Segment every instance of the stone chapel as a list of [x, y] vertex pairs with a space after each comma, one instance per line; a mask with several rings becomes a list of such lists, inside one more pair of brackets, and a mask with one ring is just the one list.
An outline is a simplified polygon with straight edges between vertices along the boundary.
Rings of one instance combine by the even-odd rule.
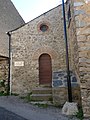
[[[41, 101], [39, 100], [52, 101], [53, 104], [62, 106], [68, 99], [67, 81], [66, 56], [65, 44], [64, 35], [64, 30], [62, 10], [62, 4], [44, 13], [36, 18], [25, 24], [24, 22], [10, 1], [11, 0], [6, 0], [5, 5], [8, 7], [3, 7], [2, 9], [5, 13], [2, 18], [7, 14], [7, 18], [8, 19], [4, 19], [4, 23], [0, 28], [6, 26], [4, 30], [6, 32], [1, 32], [0, 34], [7, 32], [6, 38], [7, 44], [3, 40], [1, 48], [3, 55], [1, 54], [1, 58], [0, 62], [5, 61], [2, 59], [8, 60], [9, 64], [4, 65], [2, 62], [0, 68], [1, 70], [3, 64], [3, 71], [5, 67], [9, 71], [8, 84], [10, 89], [10, 93], [16, 93], [20, 95], [25, 95], [29, 93], [32, 93], [31, 97], [33, 101]], [[85, 117], [90, 117], [90, 0], [67, 0], [65, 4], [66, 12], [67, 35], [68, 37], [69, 59], [70, 75], [71, 79], [72, 93], [72, 97], [73, 101], [83, 108], [83, 112]], [[1, 73], [1, 80], [7, 80], [8, 73], [3, 72], [5, 77], [4, 79]], [[13, 12], [17, 16], [13, 19]], [[4, 48], [8, 54], [5, 56]], [[8, 8], [9, 4], [12, 6]], [[5, 43], [6, 48], [3, 47]], [[4, 2], [2, 2], [2, 7]], [[9, 11], [9, 9], [13, 9], [11, 10]], [[8, 13], [11, 12], [11, 14]]]
[[[11, 56], [10, 79], [11, 83], [10, 84], [10, 90], [12, 93], [16, 93], [22, 95], [33, 92], [32, 93], [32, 100], [50, 100], [52, 99], [54, 104], [63, 106], [63, 105], [67, 99], [68, 101], [67, 92], [67, 83], [66, 62], [66, 58], [65, 45], [63, 27], [62, 5], [59, 5], [36, 18], [27, 23], [23, 26], [9, 32], [10, 45], [10, 58]], [[73, 93], [73, 101], [77, 101], [80, 106], [81, 103], [80, 98], [81, 100], [80, 93], [80, 82], [75, 72], [73, 67], [71, 65], [70, 71], [71, 77], [71, 81]], [[70, 66], [72, 63], [72, 61], [70, 61]], [[70, 47], [69, 50], [70, 52]]]

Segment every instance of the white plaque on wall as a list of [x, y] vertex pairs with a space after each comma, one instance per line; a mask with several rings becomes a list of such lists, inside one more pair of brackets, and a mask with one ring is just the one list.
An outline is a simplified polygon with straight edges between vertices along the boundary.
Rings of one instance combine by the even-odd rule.
[[14, 66], [24, 66], [24, 61], [15, 61], [14, 64]]

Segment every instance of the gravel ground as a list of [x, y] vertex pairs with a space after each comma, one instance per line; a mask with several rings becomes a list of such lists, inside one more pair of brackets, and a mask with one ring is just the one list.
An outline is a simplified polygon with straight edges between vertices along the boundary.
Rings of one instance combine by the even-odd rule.
[[[17, 96], [12, 96], [6, 97], [8, 96], [3, 96], [1, 97], [0, 98], [0, 107], [2, 107], [9, 111], [14, 113], [28, 120], [78, 120], [77, 118], [70, 116], [66, 116], [61, 114], [61, 109], [51, 106], [49, 106], [46, 108], [42, 108], [35, 105], [29, 104], [31, 103], [26, 103], [25, 101], [21, 99]], [[89, 120], [88, 118], [87, 120]]]

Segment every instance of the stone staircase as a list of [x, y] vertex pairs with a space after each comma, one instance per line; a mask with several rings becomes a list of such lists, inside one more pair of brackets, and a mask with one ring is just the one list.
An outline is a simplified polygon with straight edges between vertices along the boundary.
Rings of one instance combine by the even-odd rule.
[[36, 88], [32, 90], [31, 100], [34, 101], [38, 102], [37, 101], [39, 102], [40, 100], [40, 102], [43, 101], [41, 102], [46, 101], [52, 101], [52, 88], [46, 87], [42, 88]]

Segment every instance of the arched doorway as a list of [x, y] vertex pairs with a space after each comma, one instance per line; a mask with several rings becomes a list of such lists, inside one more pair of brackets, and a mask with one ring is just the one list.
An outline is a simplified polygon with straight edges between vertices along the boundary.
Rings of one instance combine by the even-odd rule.
[[49, 54], [43, 53], [45, 54], [42, 54], [39, 58], [39, 84], [41, 85], [45, 85], [43, 84], [47, 85], [51, 85], [52, 83], [52, 65], [51, 58]]

